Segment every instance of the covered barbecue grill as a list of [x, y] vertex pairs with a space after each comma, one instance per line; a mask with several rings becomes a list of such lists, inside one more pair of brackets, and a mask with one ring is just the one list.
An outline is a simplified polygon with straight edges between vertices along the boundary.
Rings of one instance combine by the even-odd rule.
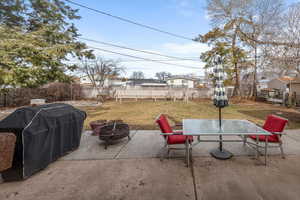
[[33, 107], [26, 107], [18, 109], [0, 122], [0, 132], [11, 132], [15, 134], [17, 138], [12, 168], [7, 170], [2, 173], [3, 179], [7, 181], [18, 180], [24, 179], [32, 175], [38, 171], [46, 167], [51, 163], [67, 153], [76, 149], [79, 147], [83, 125], [83, 123], [86, 117], [86, 113], [66, 104], [58, 103], [56, 104], [49, 104]]

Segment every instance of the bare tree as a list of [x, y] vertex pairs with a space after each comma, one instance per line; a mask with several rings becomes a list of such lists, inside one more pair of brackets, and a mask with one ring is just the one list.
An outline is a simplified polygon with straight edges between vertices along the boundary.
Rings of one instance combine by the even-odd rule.
[[141, 71], [136, 71], [132, 73], [131, 78], [134, 79], [144, 79], [145, 77], [143, 72]]
[[[279, 70], [282, 75], [292, 73], [300, 73], [300, 48], [294, 47], [283, 46], [273, 45], [275, 46], [265, 45], [265, 56], [269, 59], [269, 63], [271, 67], [278, 66]], [[281, 27], [278, 28], [274, 37], [281, 38], [282, 41], [288, 42], [300, 43], [300, 3], [296, 3], [291, 5], [282, 17], [282, 22]]]
[[102, 95], [101, 95], [105, 86], [105, 82], [110, 81], [108, 80], [116, 77], [120, 75], [120, 73], [124, 71], [124, 68], [120, 65], [118, 61], [109, 59], [105, 59], [101, 57], [91, 60], [83, 60], [81, 64], [80, 70], [86, 75], [91, 82], [93, 86], [97, 91], [98, 95], [97, 96], [98, 100], [103, 101]]
[[[288, 13], [284, 9], [284, 0], [207, 0], [207, 10], [214, 28], [213, 30], [219, 29], [219, 32], [211, 31], [205, 35], [210, 36], [214, 34], [222, 38], [228, 37], [227, 42], [231, 44], [233, 61], [238, 60], [238, 55], [235, 50], [238, 47], [250, 52], [247, 60], [250, 68], [246, 68], [248, 74], [251, 67], [250, 73], [253, 80], [250, 95], [255, 97], [257, 94], [257, 72], [266, 65], [271, 64], [278, 63], [278, 55], [281, 55], [285, 63], [285, 69], [292, 67], [289, 60], [296, 62], [295, 66], [299, 66], [298, 59], [300, 43], [297, 39], [299, 36], [299, 25], [300, 21], [299, 14], [299, 2], [290, 7]], [[234, 95], [238, 95], [239, 91], [239, 74], [241, 67], [237, 61], [234, 64], [235, 77], [236, 78]], [[265, 59], [269, 57], [273, 59]]]
[[166, 72], [162, 71], [164, 72], [157, 72], [155, 76], [160, 80], [166, 81], [165, 80], [170, 77], [171, 77], [171, 73], [170, 72]]
[[[257, 73], [259, 69], [259, 64], [262, 65], [263, 61], [262, 57], [258, 55], [261, 50], [262, 45], [256, 42], [255, 41], [267, 36], [267, 33], [273, 33], [274, 28], [278, 27], [279, 24], [281, 24], [281, 15], [283, 11], [283, 4], [282, 0], [253, 0], [247, 2], [247, 6], [245, 6], [245, 11], [246, 15], [242, 16], [242, 22], [239, 28], [238, 33], [241, 40], [245, 45], [249, 47], [250, 53], [251, 51], [250, 65], [252, 69], [250, 73], [252, 74], [252, 84], [249, 96], [257, 97]], [[247, 37], [244, 37], [246, 33]]]

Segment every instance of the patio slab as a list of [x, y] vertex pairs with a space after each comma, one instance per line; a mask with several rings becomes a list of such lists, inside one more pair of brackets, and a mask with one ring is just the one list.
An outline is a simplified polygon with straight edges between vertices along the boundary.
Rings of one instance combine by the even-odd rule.
[[284, 160], [277, 156], [272, 156], [269, 165], [266, 167], [258, 164], [252, 160], [246, 157], [237, 157], [224, 161], [217, 160], [210, 157], [194, 158], [194, 173], [197, 191], [197, 195], [198, 199], [230, 200], [234, 199], [253, 200], [257, 199], [272, 200], [280, 200], [285, 199], [294, 200], [299, 199], [300, 193], [300, 172], [298, 166], [300, 166], [300, 156], [289, 156]]
[[300, 142], [300, 130], [298, 129], [294, 129], [296, 130], [290, 130], [286, 131], [287, 133], [287, 135], [286, 136], [295, 140], [299, 142]]
[[[52, 200], [84, 199], [88, 200], [99, 199], [109, 200], [120, 199], [160, 199], [195, 199], [195, 190], [199, 199], [247, 199], [276, 199], [299, 199], [300, 193], [300, 143], [297, 139], [299, 131], [287, 131], [289, 135], [284, 137], [285, 150], [288, 156], [285, 160], [280, 158], [278, 149], [271, 150], [267, 166], [252, 158], [254, 151], [247, 147], [243, 147], [242, 143], [227, 143], [223, 145], [235, 155], [232, 159], [224, 161], [217, 160], [209, 156], [210, 150], [218, 147], [218, 143], [202, 143], [194, 147], [193, 151], [194, 159], [193, 168], [186, 168], [183, 161], [184, 151], [173, 151], [172, 156], [181, 159], [165, 159], [161, 161], [155, 157], [159, 155], [164, 142], [158, 131], [148, 131], [131, 132], [132, 140], [125, 139], [109, 147], [105, 150], [103, 145], [96, 136], [91, 136], [89, 132], [84, 133], [79, 149], [66, 156], [50, 165], [45, 169], [24, 181], [0, 184], [0, 199], [27, 200], [35, 199]], [[212, 139], [212, 137], [202, 137], [202, 139]], [[231, 136], [226, 139], [237, 139]], [[194, 168], [194, 175], [190, 172]]]
[[[223, 145], [224, 149], [228, 150], [236, 156], [253, 156], [256, 154], [255, 150], [254, 150], [248, 146], [244, 146], [242, 142], [224, 142]], [[293, 138], [285, 136], [283, 136], [283, 146], [285, 154], [291, 155], [295, 155], [296, 154], [300, 155], [300, 138], [299, 141]], [[210, 151], [218, 147], [219, 144], [216, 142], [209, 143], [207, 142], [203, 142], [193, 147], [193, 155], [196, 156], [202, 156], [209, 155]], [[280, 149], [278, 148], [270, 148], [275, 145], [271, 143], [269, 143], [268, 154], [271, 155], [280, 155]], [[223, 137], [223, 139], [230, 140], [241, 140], [241, 138], [237, 136], [225, 136], [227, 137]], [[218, 137], [208, 136], [202, 136], [201, 139], [204, 140], [214, 139], [218, 139]], [[246, 141], [251, 141], [251, 138]], [[252, 142], [256, 142], [254, 141], [252, 140]]]
[[[79, 148], [75, 151], [61, 158], [61, 160], [89, 160], [110, 159], [114, 159], [127, 144], [129, 142], [127, 138], [127, 137], [123, 139], [118, 141], [112, 145], [109, 145], [107, 149], [105, 150], [104, 146], [104, 142], [99, 140], [97, 136], [93, 136], [91, 135], [91, 131], [85, 131], [82, 136], [81, 141]], [[136, 131], [131, 131], [130, 136], [134, 137]]]
[[[139, 130], [131, 132], [131, 140], [129, 141], [125, 138], [108, 147], [108, 149], [104, 150], [104, 143], [99, 140], [97, 136], [91, 136], [90, 132], [88, 131], [83, 134], [79, 149], [60, 159], [63, 160], [88, 160], [111, 159], [140, 158], [150, 158], [159, 157], [162, 153], [167, 154], [163, 150], [164, 141], [158, 130]], [[287, 130], [288, 135], [283, 137], [284, 144], [283, 144], [285, 153], [289, 155], [300, 155], [300, 130]], [[243, 146], [242, 142], [225, 142], [223, 144], [225, 149], [231, 152], [236, 156], [255, 156], [255, 151], [247, 146]], [[193, 156], [210, 156], [210, 151], [218, 147], [218, 142], [201, 142], [201, 143], [193, 147]], [[171, 151], [170, 157], [185, 157], [185, 150], [180, 151]], [[279, 148], [268, 148], [268, 155], [280, 155], [280, 151]], [[201, 140], [218, 139], [218, 136], [202, 136]], [[242, 138], [235, 136], [227, 136], [223, 139], [239, 140]], [[178, 145], [175, 147], [184, 147], [184, 145]]]
[[92, 200], [96, 199], [111, 200], [129, 200], [136, 199], [151, 200], [155, 199], [164, 200], [178, 199], [183, 200], [194, 199], [194, 193], [193, 180], [190, 171], [185, 167], [181, 165], [181, 161], [175, 160], [170, 160], [167, 162], [160, 162], [159, 159], [120, 159], [116, 160], [67, 161], [59, 161], [52, 164], [46, 169], [35, 175], [25, 181], [8, 183], [4, 183], [0, 185], [0, 200], [10, 199], [19, 200], [30, 200], [34, 199], [53, 200]]
[[130, 142], [124, 147], [120, 153], [117, 158], [149, 158], [158, 157], [164, 144], [164, 140], [163, 139], [161, 135], [160, 137], [160, 131], [151, 130], [149, 131], [145, 130], [147, 131], [137, 131], [136, 133]]

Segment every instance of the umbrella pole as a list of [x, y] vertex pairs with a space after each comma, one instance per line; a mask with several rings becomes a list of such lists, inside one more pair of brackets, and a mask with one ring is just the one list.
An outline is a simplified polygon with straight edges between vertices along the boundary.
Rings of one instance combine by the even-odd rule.
[[[223, 149], [223, 146], [222, 135], [219, 135], [219, 148], [216, 149], [211, 151], [210, 154], [214, 157], [218, 159], [224, 160], [229, 159], [233, 156], [233, 154], [225, 149]], [[221, 134], [222, 129], [220, 128], [222, 128], [221, 109], [219, 106], [219, 130]]]
[[[222, 120], [221, 115], [221, 107], [219, 107], [219, 128], [221, 132], [222, 121], [221, 118]], [[222, 151], [223, 151], [222, 144], [222, 135], [219, 135], [219, 141], [220, 139], [219, 144], [219, 150]]]

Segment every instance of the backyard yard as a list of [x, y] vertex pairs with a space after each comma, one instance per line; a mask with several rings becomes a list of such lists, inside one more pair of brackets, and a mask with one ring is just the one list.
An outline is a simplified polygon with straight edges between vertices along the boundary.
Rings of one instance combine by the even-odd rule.
[[[178, 123], [183, 119], [188, 118], [218, 119], [218, 109], [213, 105], [211, 100], [202, 100], [200, 101], [191, 101], [187, 103], [179, 101], [175, 102], [171, 101], [159, 101], [155, 102], [151, 101], [131, 101], [119, 103], [112, 101], [107, 102], [100, 106], [90, 106], [78, 107], [87, 112], [88, 116], [85, 122], [85, 128], [89, 129], [89, 122], [96, 120], [122, 120], [130, 125], [132, 129], [143, 130], [159, 129], [154, 122], [157, 115], [161, 113], [167, 114], [172, 121]], [[248, 101], [240, 103], [230, 103], [230, 105], [222, 109], [223, 119], [246, 119], [259, 124], [262, 124], [268, 114], [275, 114], [288, 119], [289, 121], [288, 129], [293, 129], [300, 128], [300, 112], [277, 105]]]

